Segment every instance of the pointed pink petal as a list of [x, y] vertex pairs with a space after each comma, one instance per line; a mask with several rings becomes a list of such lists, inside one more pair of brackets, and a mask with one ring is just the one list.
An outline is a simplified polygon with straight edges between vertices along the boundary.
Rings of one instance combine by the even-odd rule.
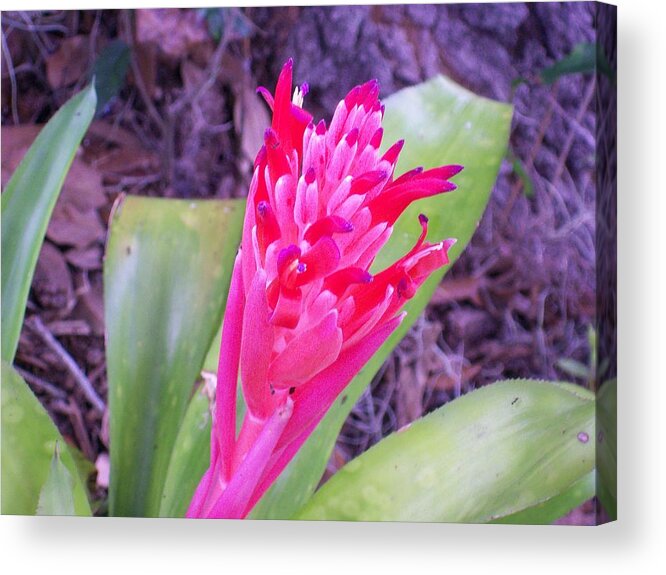
[[400, 323], [405, 315], [401, 315], [387, 322], [378, 328], [355, 346], [341, 353], [338, 360], [317, 375], [308, 383], [296, 389], [293, 396], [294, 402], [294, 413], [278, 444], [278, 448], [288, 445], [292, 441], [300, 434], [301, 430], [307, 427], [314, 421], [318, 421], [328, 410], [336, 398]]
[[289, 329], [295, 328], [298, 324], [302, 310], [302, 303], [301, 288], [296, 288], [292, 290], [282, 287], [281, 286], [273, 314], [270, 319], [271, 325], [280, 326]]
[[456, 239], [448, 239], [422, 250], [417, 256], [413, 262], [409, 262], [408, 274], [416, 280], [426, 278], [435, 270], [449, 263], [448, 252], [451, 246], [455, 244]]
[[[342, 179], [347, 173], [356, 153], [356, 138], [351, 132], [347, 136], [341, 139], [337, 144], [334, 150], [326, 168], [326, 179], [335, 184]], [[356, 129], [355, 134], [359, 132]]]
[[338, 247], [334, 240], [327, 236], [323, 236], [306, 252], [300, 257], [301, 268], [297, 280], [296, 285], [301, 286], [311, 282], [317, 279], [323, 278], [335, 271], [340, 260], [340, 252]]
[[354, 227], [351, 222], [339, 216], [331, 215], [320, 219], [311, 225], [306, 231], [303, 238], [311, 245], [313, 245], [323, 236], [330, 236], [336, 233], [348, 233], [353, 231]]
[[281, 176], [291, 173], [291, 168], [287, 156], [289, 149], [287, 143], [278, 132], [271, 128], [267, 128], [264, 134], [264, 138], [267, 157], [267, 161], [271, 182], [276, 183]]
[[276, 88], [275, 93], [272, 127], [285, 147], [289, 150], [290, 143], [289, 124], [291, 108], [291, 94], [292, 82], [293, 60], [290, 58], [284, 65], [279, 76]]
[[296, 190], [297, 182], [290, 173], [279, 178], [275, 186], [275, 212], [279, 226], [281, 236], [284, 242], [293, 242], [297, 241], [297, 226], [294, 217], [294, 212], [296, 197]]
[[345, 348], [352, 346], [371, 332], [386, 314], [394, 298], [395, 289], [390, 285], [388, 285], [383, 299], [377, 302], [375, 306], [366, 313], [362, 315], [357, 312], [353, 320], [347, 325], [343, 326], [344, 342]]
[[370, 140], [370, 145], [376, 149], [380, 147], [383, 137], [383, 128], [378, 128], [376, 132], [375, 132]]
[[302, 108], [293, 104], [290, 105], [291, 120], [289, 124], [290, 128], [290, 133], [291, 147], [297, 151], [299, 158], [302, 157], [303, 149], [303, 137], [308, 125], [310, 124], [313, 118], [311, 114], [310, 114]]
[[359, 194], [364, 194], [387, 179], [388, 175], [386, 171], [380, 170], [371, 170], [353, 179], [351, 186], [350, 195]]
[[381, 159], [390, 163], [394, 165], [397, 161], [399, 155], [404, 145], [404, 140], [401, 139], [394, 143], [384, 154]]
[[463, 168], [457, 166], [445, 166], [425, 171], [420, 168], [410, 171], [391, 183], [386, 185], [380, 194], [372, 199], [368, 205], [373, 215], [373, 223], [386, 222], [392, 225], [409, 204], [416, 200], [454, 190], [458, 186], [447, 180]]
[[280, 389], [288, 388], [292, 385], [301, 383], [311, 378], [324, 369], [337, 359], [342, 345], [342, 331], [337, 325], [338, 310], [331, 310], [319, 324], [298, 334], [288, 343], [286, 347], [270, 364], [269, 376], [275, 388]]
[[372, 278], [371, 274], [362, 268], [352, 267], [348, 267], [338, 271], [326, 278], [323, 289], [329, 291], [339, 297], [341, 297], [349, 286], [353, 284], [366, 284], [371, 282]]

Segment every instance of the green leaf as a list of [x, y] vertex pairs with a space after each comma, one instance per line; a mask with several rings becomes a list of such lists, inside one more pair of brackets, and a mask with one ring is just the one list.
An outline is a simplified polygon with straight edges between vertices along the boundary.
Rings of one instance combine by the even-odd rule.
[[552, 65], [542, 70], [541, 75], [542, 81], [547, 84], [551, 84], [561, 77], [565, 75], [577, 73], [594, 73], [596, 64], [596, 43], [580, 43], [574, 47], [569, 54]]
[[104, 109], [111, 99], [116, 96], [124, 85], [125, 78], [130, 62], [131, 53], [130, 48], [124, 41], [117, 39], [110, 42], [99, 55], [96, 60], [94, 65], [93, 72], [95, 87], [98, 97], [96, 109], [96, 114], [99, 115]]
[[178, 434], [171, 456], [159, 512], [160, 517], [183, 517], [200, 479], [208, 468], [210, 453], [211, 416], [208, 396], [201, 389], [196, 391], [189, 405]]
[[[427, 82], [398, 92], [385, 100], [384, 139], [387, 146], [404, 137], [405, 143], [396, 172], [401, 173], [419, 165], [429, 168], [445, 164], [461, 164], [466, 168], [454, 178], [460, 189], [453, 192], [418, 201], [409, 208], [396, 224], [390, 241], [378, 256], [374, 269], [383, 269], [411, 249], [421, 232], [417, 214], [422, 212], [429, 216], [429, 233], [431, 242], [452, 236], [458, 240], [449, 253], [453, 263], [469, 242], [484, 212], [502, 160], [505, 155], [512, 113], [512, 106], [476, 96], [444, 77], [439, 76]], [[252, 518], [288, 519], [309, 499], [319, 483], [343, 423], [354, 405], [392, 350], [407, 332], [427, 304], [450, 264], [432, 275], [405, 307], [408, 314], [402, 324], [341, 395], [295, 458], [251, 513]]]
[[[60, 482], [66, 468], [72, 487], [73, 509], [61, 499], [59, 509], [79, 515], [90, 516], [91, 512], [84, 487], [78, 476], [75, 462], [65, 442], [47, 413], [21, 377], [13, 368], [3, 361], [2, 366], [1, 414], [2, 426], [2, 454], [1, 487], [2, 514], [19, 515], [35, 515], [43, 488], [50, 492]], [[44, 496], [44, 506], [51, 511], [56, 508], [53, 493]], [[62, 446], [57, 471], [52, 470], [56, 443]]]
[[514, 174], [516, 175], [522, 184], [524, 195], [528, 198], [532, 198], [534, 195], [534, 185], [531, 177], [530, 176], [521, 160], [510, 151], [507, 155], [507, 160], [511, 163]]
[[243, 207], [238, 201], [201, 201], [127, 197], [119, 201], [112, 216], [104, 269], [110, 421], [111, 465], [109, 500], [110, 514], [116, 516], [157, 516], [173, 447], [206, 353], [220, 322], [242, 227]]
[[562, 494], [593, 471], [595, 464], [595, 402], [592, 394], [583, 390], [572, 390], [570, 386], [527, 380], [512, 380], [490, 385], [455, 400], [411, 425], [408, 429], [391, 435], [341, 469], [315, 494], [298, 515], [298, 519], [371, 521], [428, 521], [466, 523], [482, 523], [500, 519], [535, 507]]
[[597, 467], [598, 471], [597, 488], [599, 498], [611, 520], [617, 519], [617, 380], [613, 379], [603, 383], [600, 387], [597, 396], [599, 432], [596, 437], [597, 445]]
[[593, 471], [581, 478], [560, 494], [516, 513], [508, 515], [492, 521], [490, 523], [525, 525], [541, 525], [552, 524], [555, 520], [564, 516], [572, 510], [595, 496], [595, 479], [596, 473]]
[[[210, 440], [209, 401], [204, 392], [194, 394], [176, 440], [169, 465], [159, 517], [184, 517], [187, 508], [201, 477], [208, 467], [210, 456]], [[202, 370], [204, 377], [216, 378], [222, 327], [221, 325], [212, 341], [203, 363]], [[245, 406], [239, 381], [237, 393], [236, 420], [237, 434], [240, 430], [245, 412]], [[204, 420], [208, 422], [206, 429], [201, 428]]]
[[55, 448], [48, 477], [44, 487], [42, 488], [37, 509], [37, 515], [62, 516], [68, 516], [75, 515], [73, 489], [73, 480], [71, 475], [61, 460], [58, 444], [56, 441]]
[[15, 354], [31, 282], [39, 253], [52, 211], [74, 156], [94, 114], [96, 99], [94, 87], [89, 86], [66, 103], [44, 127], [12, 176], [1, 196], [1, 256], [2, 262], [1, 291], [1, 358], [11, 364]]

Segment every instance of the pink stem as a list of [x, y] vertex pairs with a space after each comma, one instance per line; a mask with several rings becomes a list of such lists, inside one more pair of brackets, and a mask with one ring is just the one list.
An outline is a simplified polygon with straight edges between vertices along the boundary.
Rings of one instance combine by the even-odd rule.
[[312, 433], [324, 415], [322, 415], [305, 429], [302, 434], [287, 446], [273, 455], [258, 485], [253, 494], [248, 505], [248, 513], [256, 505], [264, 494], [269, 489], [296, 454], [301, 447]]
[[242, 281], [241, 257], [239, 252], [235, 260], [226, 308], [219, 355], [216, 393], [215, 428], [220, 451], [222, 476], [227, 480], [231, 474], [231, 467], [236, 435], [236, 401], [238, 374], [242, 332], [242, 322], [245, 299]]
[[236, 443], [230, 470], [230, 475], [233, 474], [255, 442], [265, 426], [268, 420], [255, 418], [248, 410], [245, 414], [238, 439]]
[[211, 466], [204, 474], [195, 492], [186, 514], [186, 518], [196, 518], [201, 516], [201, 512], [210, 486], [213, 467]]
[[289, 398], [284, 406], [276, 410], [266, 423], [237, 469], [220, 497], [207, 515], [208, 518], [222, 518], [235, 519], [243, 518], [248, 510], [248, 504], [281, 435], [291, 416], [293, 409], [293, 401]]
[[[295, 404], [294, 415], [290, 424], [283, 434], [271, 459], [248, 505], [250, 511], [290, 462], [323, 418], [337, 397], [401, 322], [405, 314], [401, 314], [374, 331], [361, 343], [353, 347], [343, 356], [342, 361], [338, 362], [314, 378], [309, 385], [309, 392], [303, 394]], [[293, 434], [288, 436], [290, 429]]]

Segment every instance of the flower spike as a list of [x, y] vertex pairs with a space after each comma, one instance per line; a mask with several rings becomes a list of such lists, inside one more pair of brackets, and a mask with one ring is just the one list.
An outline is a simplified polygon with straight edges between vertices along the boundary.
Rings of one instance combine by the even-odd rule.
[[[449, 262], [448, 252], [455, 240], [428, 243], [428, 217], [420, 215], [421, 234], [411, 250], [386, 269], [372, 276], [368, 270], [390, 236], [396, 220], [412, 201], [456, 189], [451, 180], [463, 167], [454, 165], [430, 169], [416, 168], [396, 178], [393, 173], [405, 141], [400, 140], [381, 153], [384, 108], [379, 99], [379, 84], [375, 79], [354, 88], [338, 105], [330, 122], [315, 122], [303, 106], [309, 85], [292, 88], [294, 69], [291, 58], [281, 69], [274, 96], [265, 88], [256, 89], [272, 111], [272, 120], [254, 164], [240, 250], [234, 266], [221, 342], [215, 412], [212, 425], [210, 466], [201, 479], [188, 510], [188, 517], [244, 518], [302, 446], [344, 388], [404, 319], [400, 310], [432, 272]], [[240, 433], [236, 436], [237, 375], [247, 408]]]

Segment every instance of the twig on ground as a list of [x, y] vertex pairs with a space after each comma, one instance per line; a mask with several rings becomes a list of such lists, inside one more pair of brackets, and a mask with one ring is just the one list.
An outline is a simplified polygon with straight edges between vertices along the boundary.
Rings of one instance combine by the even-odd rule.
[[[552, 102], [556, 100], [557, 96], [557, 83], [552, 89], [549, 105], [541, 123], [539, 129], [537, 136], [530, 150], [529, 156], [524, 166], [525, 172], [530, 175], [534, 168], [534, 162], [537, 154], [541, 148], [545, 135], [552, 121], [554, 110]], [[509, 217], [523, 185], [519, 178], [511, 188], [510, 196], [501, 215], [501, 221], [507, 221]]]
[[[558, 164], [552, 182], [553, 187], [556, 187], [560, 179], [576, 135], [578, 131], [572, 127], [568, 135], [565, 143], [558, 159]], [[591, 103], [596, 91], [596, 79], [592, 78], [588, 83], [587, 89], [583, 100], [579, 108], [575, 119], [575, 123], [580, 125]]]
[[76, 402], [72, 397], [67, 400], [58, 400], [52, 404], [52, 408], [56, 411], [66, 416], [69, 420], [77, 443], [86, 458], [91, 461], [94, 461], [96, 455], [94, 450], [80, 409]]
[[35, 375], [17, 366], [13, 366], [16, 370], [27, 382], [40, 391], [48, 394], [58, 399], [66, 399], [67, 395], [64, 391], [58, 388], [54, 385]]
[[45, 326], [38, 315], [34, 315], [25, 322], [58, 356], [73, 376], [80, 389], [86, 398], [99, 412], [104, 413], [106, 406], [104, 402], [97, 393], [85, 374], [67, 351], [62, 346]]
[[166, 130], [164, 120], [157, 110], [146, 88], [138, 62], [131, 17], [130, 10], [124, 10], [121, 17], [125, 31], [126, 40], [130, 50], [130, 63], [135, 82], [145, 106], [151, 119], [154, 121], [161, 135], [164, 135]]
[[11, 88], [11, 102], [12, 118], [15, 125], [20, 123], [18, 112], [17, 100], [18, 98], [18, 91], [15, 72], [4, 30], [3, 29], [1, 34], [2, 46], [2, 50], [4, 54], [9, 76]]

